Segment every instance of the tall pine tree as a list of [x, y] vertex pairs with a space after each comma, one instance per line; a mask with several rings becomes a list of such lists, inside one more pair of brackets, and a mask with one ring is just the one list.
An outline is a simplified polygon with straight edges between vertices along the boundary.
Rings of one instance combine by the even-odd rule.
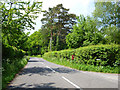
[[[45, 17], [41, 19], [42, 23], [43, 23], [42, 27], [43, 29], [41, 30], [49, 30], [49, 35], [48, 35], [50, 42], [50, 50], [60, 50], [65, 48], [64, 46], [66, 45], [65, 38], [68, 33], [71, 32], [72, 27], [76, 22], [76, 15], [74, 14], [70, 14], [68, 13], [69, 9], [64, 8], [62, 4], [58, 4], [58, 5], [52, 8], [49, 8], [49, 11], [45, 11], [43, 15]], [[54, 44], [54, 48], [53, 46]]]

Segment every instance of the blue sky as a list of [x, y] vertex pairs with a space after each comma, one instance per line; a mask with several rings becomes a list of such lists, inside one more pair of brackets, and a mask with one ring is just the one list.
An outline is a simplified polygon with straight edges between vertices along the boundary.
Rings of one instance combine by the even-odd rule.
[[[70, 12], [68, 13], [72, 13], [75, 14], [79, 16], [81, 14], [83, 14], [85, 16], [90, 15], [91, 17], [93, 10], [94, 12], [94, 0], [35, 0], [38, 1], [42, 1], [43, 2], [42, 6], [42, 10], [48, 10], [49, 7], [51, 7], [51, 8], [59, 4], [63, 4], [63, 8], [64, 7], [71, 10], [68, 11]], [[36, 20], [35, 19], [36, 25], [33, 26], [35, 26], [35, 30], [31, 30], [30, 33], [31, 34], [35, 31], [36, 31], [41, 28], [42, 24], [40, 20], [41, 20], [42, 17], [43, 19], [42, 12]], [[27, 32], [26, 30], [25, 32]]]

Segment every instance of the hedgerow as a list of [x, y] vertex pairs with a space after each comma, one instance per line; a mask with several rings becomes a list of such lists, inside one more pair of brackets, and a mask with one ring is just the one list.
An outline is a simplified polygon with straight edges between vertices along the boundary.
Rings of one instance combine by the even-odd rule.
[[[117, 67], [119, 65], [120, 59], [120, 45], [113, 44], [111, 45], [95, 45], [83, 47], [81, 47], [77, 49], [72, 49], [57, 51], [48, 52], [44, 54], [43, 59], [44, 57], [53, 58], [57, 58], [57, 60], [61, 59], [74, 62], [74, 63], [87, 65], [100, 66], [104, 66]], [[74, 57], [74, 60], [72, 60], [72, 55], [76, 55]]]

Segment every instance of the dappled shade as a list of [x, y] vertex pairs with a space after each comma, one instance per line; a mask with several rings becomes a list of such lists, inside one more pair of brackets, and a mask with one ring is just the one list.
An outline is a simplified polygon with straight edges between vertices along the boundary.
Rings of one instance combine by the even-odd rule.
[[[54, 72], [50, 69], [45, 67], [29, 67], [31, 68], [26, 68], [20, 73], [19, 74], [19, 75], [23, 75], [30, 74], [29, 76], [34, 75], [32, 74], [37, 74], [42, 75], [49, 76], [51, 75], [49, 74]], [[51, 68], [54, 70], [59, 73], [73, 73], [78, 72], [72, 69], [65, 68], [59, 67], [61, 68]]]

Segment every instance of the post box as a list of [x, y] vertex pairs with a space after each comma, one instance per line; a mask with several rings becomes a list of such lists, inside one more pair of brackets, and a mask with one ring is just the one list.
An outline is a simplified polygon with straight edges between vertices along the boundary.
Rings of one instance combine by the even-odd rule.
[[76, 55], [72, 55], [72, 60], [74, 60], [74, 56]]

